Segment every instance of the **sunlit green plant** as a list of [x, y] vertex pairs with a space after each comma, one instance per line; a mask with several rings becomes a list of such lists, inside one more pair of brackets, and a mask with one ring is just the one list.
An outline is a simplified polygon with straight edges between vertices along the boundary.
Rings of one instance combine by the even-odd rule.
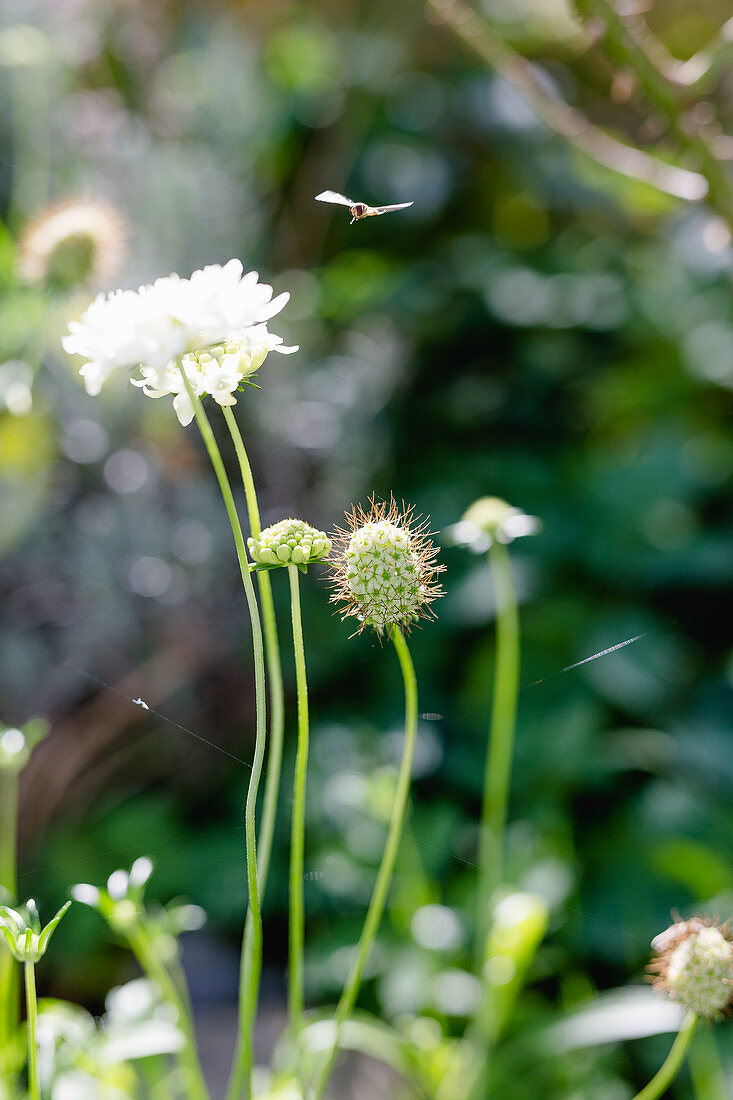
[[293, 795], [289, 889], [289, 974], [288, 997], [292, 1037], [297, 1053], [304, 1009], [304, 960], [305, 938], [304, 885], [304, 859], [306, 787], [309, 745], [309, 722], [308, 693], [299, 583], [299, 572], [306, 573], [308, 566], [327, 558], [332, 545], [326, 534], [301, 521], [291, 518], [276, 523], [248, 540], [248, 547], [258, 572], [287, 566], [290, 586], [292, 630], [297, 689], [298, 730]]
[[[171, 275], [135, 292], [123, 291], [97, 298], [78, 321], [71, 322], [63, 347], [84, 360], [80, 370], [88, 392], [96, 396], [110, 375], [118, 370], [139, 370], [141, 377], [134, 381], [150, 397], [174, 396], [173, 405], [181, 424], [196, 422], [213, 467], [231, 527], [252, 627], [256, 704], [256, 732], [253, 762], [245, 809], [245, 838], [249, 903], [242, 944], [238, 1035], [229, 1096], [252, 1095], [253, 1031], [257, 1008], [262, 957], [261, 899], [270, 854], [282, 749], [281, 676], [273, 606], [268, 581], [260, 580], [274, 712], [274, 747], [267, 780], [263, 826], [262, 867], [258, 870], [256, 808], [267, 742], [263, 629], [240, 520], [220, 450], [201, 399], [207, 393], [229, 415], [235, 392], [262, 363], [270, 349], [287, 353], [298, 349], [285, 347], [281, 338], [268, 332], [266, 322], [283, 308], [290, 296], [286, 293], [273, 298], [271, 286], [259, 283], [256, 271], [243, 276], [241, 262], [232, 259], [226, 266], [214, 265], [183, 279]], [[233, 418], [228, 418], [243, 476], [252, 534], [259, 534], [259, 511], [246, 452]]]
[[[249, 901], [242, 944], [238, 1040], [226, 1100], [251, 1099], [255, 1088], [253, 1042], [262, 960], [262, 900], [270, 857], [282, 755], [282, 676], [269, 572], [288, 567], [298, 703], [298, 734], [291, 829], [289, 1035], [296, 1068], [266, 1083], [267, 1095], [324, 1096], [341, 1045], [363, 1043], [383, 1052], [400, 1073], [435, 1100], [479, 1100], [496, 1086], [495, 1058], [548, 925], [548, 906], [539, 895], [507, 883], [505, 840], [519, 684], [520, 653], [518, 607], [508, 543], [538, 530], [538, 521], [495, 497], [479, 499], [453, 528], [453, 540], [489, 557], [496, 608], [495, 670], [479, 832], [477, 908], [474, 932], [474, 973], [455, 967], [450, 980], [463, 983], [465, 1014], [462, 1036], [418, 1018], [400, 1032], [353, 1016], [367, 963], [383, 915], [404, 831], [417, 729], [417, 685], [405, 635], [418, 619], [433, 617], [432, 602], [442, 595], [436, 553], [424, 524], [415, 524], [412, 510], [373, 501], [369, 510], [353, 509], [333, 539], [298, 520], [284, 520], [262, 531], [252, 470], [232, 408], [270, 350], [293, 351], [267, 330], [267, 321], [283, 307], [287, 294], [272, 300], [272, 291], [234, 261], [179, 280], [175, 275], [140, 290], [98, 298], [72, 327], [64, 346], [84, 358], [81, 370], [88, 392], [96, 395], [114, 370], [140, 370], [131, 381], [152, 398], [171, 396], [180, 424], [196, 422], [215, 474], [230, 522], [252, 625], [257, 720], [253, 762], [245, 809], [246, 866]], [[370, 627], [395, 645], [405, 689], [405, 738], [384, 848], [355, 956], [333, 1017], [305, 1025], [303, 859], [309, 716], [298, 575], [319, 560], [327, 560], [342, 618], [356, 618], [358, 632]], [[98, 909], [129, 946], [166, 1001], [175, 1005], [183, 1042], [179, 1054], [189, 1100], [205, 1100], [209, 1093], [197, 1057], [190, 1003], [179, 967], [175, 937], [143, 905], [143, 890], [153, 866], [145, 858], [111, 876], [105, 889], [76, 886], [74, 896]], [[250, 536], [246, 544], [223, 457], [202, 399], [208, 397], [221, 407], [238, 459], [249, 516]], [[262, 820], [258, 831], [257, 798], [266, 752], [265, 647], [272, 705], [270, 752]], [[695, 1023], [688, 1024], [656, 1081], [672, 1080]], [[252, 579], [257, 574], [264, 629]], [[643, 1100], [657, 1095], [653, 1081]]]
[[159, 990], [162, 997], [175, 1008], [177, 1024], [184, 1039], [179, 1054], [187, 1092], [192, 1100], [204, 1100], [209, 1094], [198, 1057], [191, 1006], [184, 974], [182, 970], [177, 937], [183, 932], [201, 927], [205, 917], [200, 907], [187, 904], [174, 903], [163, 910], [149, 910], [144, 903], [145, 887], [153, 871], [153, 862], [146, 857], [139, 857], [128, 871], [120, 870], [111, 873], [104, 888], [84, 883], [72, 887], [72, 898], [97, 910], [113, 930], [134, 954], [141, 968]]
[[[43, 719], [35, 717], [21, 728], [0, 726], [0, 902], [15, 903], [17, 899], [16, 862], [18, 797], [19, 777], [36, 745], [46, 736], [50, 725]], [[0, 937], [0, 1052], [8, 1048], [18, 1023], [18, 1000], [17, 977], [10, 950], [5, 950]]]
[[139, 1094], [141, 1085], [147, 1086], [146, 1096], [169, 1095], [183, 1086], [170, 1067], [170, 1057], [180, 1051], [185, 1039], [176, 1022], [174, 1011], [167, 1001], [163, 1000], [156, 984], [145, 978], [138, 978], [110, 991], [106, 998], [104, 1015], [97, 1020], [81, 1007], [59, 1000], [40, 1001], [38, 1019], [39, 1071], [42, 1093], [66, 1100], [96, 1100], [101, 1095], [106, 1100], [117, 1100]]
[[29, 899], [20, 911], [7, 906], [0, 906], [0, 933], [14, 959], [23, 965], [24, 977], [27, 1029], [28, 1069], [28, 1084], [30, 1100], [41, 1100], [38, 1060], [37, 1025], [38, 1012], [35, 975], [35, 966], [45, 955], [52, 935], [72, 903], [68, 900], [46, 926], [42, 928], [34, 899]]
[[405, 635], [419, 618], [431, 618], [433, 614], [430, 604], [444, 593], [436, 579], [445, 567], [436, 563], [437, 550], [430, 540], [427, 521], [415, 522], [413, 508], [399, 508], [393, 499], [387, 504], [373, 500], [368, 511], [359, 506], [346, 513], [347, 527], [336, 531], [331, 565], [334, 602], [341, 605], [342, 618], [355, 617], [361, 630], [371, 626], [380, 636], [384, 632], [394, 646], [403, 676], [405, 696], [405, 736], [398, 778], [386, 841], [355, 957], [336, 1009], [330, 1048], [316, 1075], [311, 1091], [315, 1100], [324, 1094], [339, 1049], [343, 1026], [353, 1013], [368, 957], [382, 918], [401, 840], [407, 806], [417, 731], [417, 682]]

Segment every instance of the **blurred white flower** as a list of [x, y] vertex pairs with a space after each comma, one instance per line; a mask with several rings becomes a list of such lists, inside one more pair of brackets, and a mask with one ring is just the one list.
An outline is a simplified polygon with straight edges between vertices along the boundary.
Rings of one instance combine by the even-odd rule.
[[[193, 392], [199, 397], [208, 394], [222, 407], [237, 404], [234, 394], [244, 379], [256, 372], [262, 364], [271, 349], [286, 355], [298, 350], [297, 346], [284, 346], [281, 337], [268, 332], [266, 324], [262, 323], [243, 330], [223, 344], [211, 347], [205, 351], [187, 353], [182, 358], [184, 372]], [[172, 360], [162, 368], [141, 366], [141, 380], [132, 379], [132, 384], [142, 388], [146, 395], [155, 399], [174, 394], [173, 404], [180, 423], [185, 426], [193, 419], [194, 409], [178, 363]]]
[[43, 282], [65, 289], [84, 282], [98, 285], [112, 276], [122, 263], [127, 229], [118, 212], [108, 204], [95, 199], [82, 198], [46, 206], [26, 227], [19, 242], [18, 266], [22, 278], [32, 283]]
[[484, 497], [474, 502], [464, 514], [460, 521], [450, 526], [447, 530], [448, 537], [456, 545], [466, 547], [478, 554], [486, 552], [494, 542], [509, 544], [516, 538], [535, 534], [541, 529], [539, 518], [525, 514], [521, 509], [512, 507], [500, 498], [492, 497]]
[[[116, 369], [146, 368], [165, 373], [172, 361], [185, 354], [212, 346], [246, 330], [259, 329], [282, 309], [290, 297], [287, 293], [272, 297], [272, 286], [258, 282], [258, 272], [244, 274], [240, 260], [232, 259], [226, 264], [209, 266], [187, 278], [171, 275], [134, 291], [117, 291], [109, 295], [98, 295], [78, 321], [72, 321], [62, 343], [67, 353], [80, 355], [85, 361], [80, 371], [88, 394], [97, 395], [107, 379]], [[264, 335], [259, 331], [252, 338], [252, 349], [275, 346], [282, 341], [265, 331]], [[179, 388], [162, 386], [162, 392], [180, 393]]]

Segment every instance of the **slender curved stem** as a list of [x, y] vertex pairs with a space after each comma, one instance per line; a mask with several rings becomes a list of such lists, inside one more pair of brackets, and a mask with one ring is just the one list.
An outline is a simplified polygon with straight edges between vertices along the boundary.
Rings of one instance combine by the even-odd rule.
[[[269, 571], [257, 572], [269, 688], [270, 708], [267, 769], [257, 856], [258, 881], [261, 898], [265, 893], [271, 855], [281, 777], [284, 733], [284, 691], [277, 626]], [[222, 411], [232, 439], [240, 468], [247, 506], [250, 531], [254, 537], [260, 536], [261, 528], [260, 513], [250, 463], [238, 425], [230, 407], [223, 407]], [[251, 1065], [251, 1057], [243, 1044], [238, 1041], [226, 1094], [227, 1100], [239, 1100]], [[252, 953], [253, 921], [250, 911], [246, 919], [242, 953], [242, 981], [246, 986]]]
[[261, 532], [261, 521], [258, 502], [250, 463], [239, 428], [231, 407], [223, 406], [221, 410], [231, 435], [241, 470], [251, 532], [254, 537], [258, 537]]
[[[255, 748], [245, 810], [245, 834], [249, 906], [242, 946], [239, 1001], [239, 1018], [236, 1059], [240, 1084], [237, 1092], [228, 1094], [237, 1097], [243, 1094], [249, 1100], [252, 1094], [253, 1034], [257, 1007], [262, 959], [262, 922], [257, 867], [256, 836], [256, 804], [266, 745], [265, 676], [262, 628], [243, 535], [231, 489], [219, 448], [200, 399], [193, 391], [182, 364], [178, 362], [195, 417], [217, 478], [232, 530], [252, 626], [256, 698], [256, 729]], [[251, 934], [247, 936], [247, 928], [251, 923]]]
[[41, 1096], [38, 1071], [38, 1054], [36, 1033], [37, 1015], [37, 1005], [34, 962], [26, 961], [24, 965], [27, 1023], [28, 1061], [28, 1076], [29, 1096], [30, 1100], [41, 1100]]
[[[256, 573], [259, 592], [265, 647], [270, 706], [268, 737], [268, 758], [258, 850], [258, 871], [261, 894], [265, 892], [271, 853], [282, 768], [284, 721], [284, 695], [282, 670], [270, 575], [267, 570]], [[240, 467], [247, 505], [250, 531], [255, 539], [261, 532], [261, 522], [255, 486], [247, 453], [235, 418], [230, 407], [225, 406], [222, 411], [231, 435]]]
[[[18, 771], [14, 768], [0, 768], [0, 886], [10, 895], [4, 901], [14, 904], [16, 900], [16, 856], [18, 789]], [[14, 959], [4, 943], [0, 945], [0, 1049], [6, 1048], [19, 1023], [19, 1002], [18, 973]]]
[[665, 1062], [649, 1083], [637, 1094], [634, 1100], [655, 1100], [663, 1095], [679, 1071], [684, 1060], [699, 1018], [693, 1012], [689, 1012], [681, 1028], [676, 1037]]
[[144, 928], [140, 925], [133, 925], [126, 932], [127, 942], [143, 970], [158, 988], [163, 998], [174, 1006], [178, 1014], [178, 1024], [185, 1041], [178, 1057], [186, 1078], [187, 1096], [192, 1100], [209, 1100], [210, 1095], [205, 1081], [198, 1056], [193, 1020], [187, 996], [183, 994], [154, 949]]
[[486, 759], [479, 845], [479, 878], [476, 950], [477, 964], [480, 970], [484, 962], [485, 938], [490, 922], [489, 906], [492, 892], [500, 882], [503, 872], [503, 838], [507, 816], [519, 682], [519, 620], [511, 560], [506, 546], [494, 541], [488, 553], [496, 601], [496, 651], [490, 733]]
[[306, 787], [309, 741], [308, 691], [301, 615], [298, 567], [291, 564], [288, 568], [290, 586], [293, 642], [296, 672], [298, 708], [298, 738], [295, 769], [291, 835], [289, 912], [289, 985], [288, 996], [291, 1027], [296, 1047], [301, 1026], [304, 1007], [304, 950], [305, 936], [304, 897], [304, 846]]
[[414, 667], [401, 629], [395, 626], [391, 629], [391, 639], [395, 647], [403, 676], [405, 695], [405, 738], [393, 808], [385, 847], [359, 942], [356, 956], [335, 1013], [335, 1040], [328, 1057], [317, 1076], [311, 1096], [313, 1100], [320, 1100], [326, 1087], [338, 1052], [342, 1028], [354, 1008], [368, 956], [383, 914], [402, 833], [409, 791], [417, 728], [417, 685]]

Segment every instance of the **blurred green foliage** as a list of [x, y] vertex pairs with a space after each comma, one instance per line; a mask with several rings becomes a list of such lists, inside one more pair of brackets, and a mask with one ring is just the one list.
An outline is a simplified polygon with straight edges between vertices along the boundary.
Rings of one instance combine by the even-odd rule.
[[[59, 347], [60, 332], [88, 297], [21, 283], [13, 241], [46, 200], [97, 194], [116, 205], [130, 226], [121, 286], [237, 256], [293, 294], [279, 331], [302, 351], [284, 362], [273, 356], [236, 409], [256, 470], [265, 524], [292, 513], [329, 528], [352, 501], [391, 492], [416, 504], [440, 533], [477, 497], [495, 493], [543, 520], [542, 534], [513, 548], [525, 643], [509, 843], [510, 881], [546, 899], [551, 930], [533, 965], [519, 1014], [544, 1020], [551, 1002], [569, 1008], [591, 992], [636, 978], [672, 907], [730, 913], [733, 773], [730, 736], [733, 664], [724, 595], [733, 581], [730, 418], [733, 381], [732, 252], [718, 222], [702, 207], [685, 207], [578, 155], [539, 123], [514, 90], [414, 5], [48, 5], [9, 3], [0, 32], [0, 78], [6, 117], [0, 186], [8, 227], [0, 238], [0, 698], [7, 723], [45, 712], [56, 726], [29, 773], [23, 801], [21, 885], [48, 912], [76, 879], [95, 881], [144, 852], [156, 859], [159, 896], [186, 895], [209, 911], [211, 928], [235, 942], [245, 904], [239, 827], [248, 769], [189, 736], [183, 726], [247, 761], [254, 737], [247, 625], [224, 515], [193, 433], [181, 431], [166, 403], [147, 403], [122, 382], [89, 399]], [[447, 600], [413, 641], [423, 709], [410, 839], [364, 1002], [392, 1019], [407, 1014], [461, 1018], [437, 977], [464, 967], [492, 661], [493, 596], [485, 562], [445, 545]], [[323, 584], [311, 576], [302, 587], [314, 726], [307, 840], [309, 988], [314, 998], [333, 998], [343, 977], [383, 840], [382, 804], [399, 754], [400, 688], [391, 653], [331, 617]], [[564, 5], [534, 0], [484, 7], [513, 42], [547, 62], [548, 78], [615, 132], [635, 131], [639, 106], [609, 100], [605, 73], [586, 63]], [[622, 1097], [660, 1061], [652, 1039], [631, 1051], [580, 1052], [516, 1082], [514, 1095]], [[100, 1001], [116, 962], [83, 915], [63, 923], [44, 976], [58, 992]], [[654, 28], [680, 56], [703, 45], [727, 14], [713, 4], [656, 4]], [[282, 813], [269, 897], [268, 966], [283, 965], [287, 823]], [[374, 202], [416, 201], [409, 211], [349, 226], [347, 212], [311, 202], [326, 187]], [[449, 947], [426, 946], [413, 936], [413, 913], [432, 903], [454, 912], [457, 932]], [[563, 667], [639, 634], [639, 642], [561, 675]], [[166, 724], [127, 701], [140, 695], [181, 726]], [[715, 91], [722, 118], [732, 115], [729, 81]], [[283, 625], [286, 592], [273, 578]]]

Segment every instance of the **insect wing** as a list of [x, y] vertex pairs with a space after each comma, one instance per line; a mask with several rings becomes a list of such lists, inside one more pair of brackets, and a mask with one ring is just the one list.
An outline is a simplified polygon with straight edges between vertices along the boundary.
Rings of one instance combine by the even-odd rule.
[[373, 212], [377, 214], [381, 214], [406, 208], [414, 204], [412, 200], [409, 202], [389, 205], [381, 206], [373, 208]]
[[357, 205], [354, 201], [339, 193], [328, 190], [321, 193], [315, 197], [316, 201], [320, 201], [325, 202], [342, 205], [350, 208]]

